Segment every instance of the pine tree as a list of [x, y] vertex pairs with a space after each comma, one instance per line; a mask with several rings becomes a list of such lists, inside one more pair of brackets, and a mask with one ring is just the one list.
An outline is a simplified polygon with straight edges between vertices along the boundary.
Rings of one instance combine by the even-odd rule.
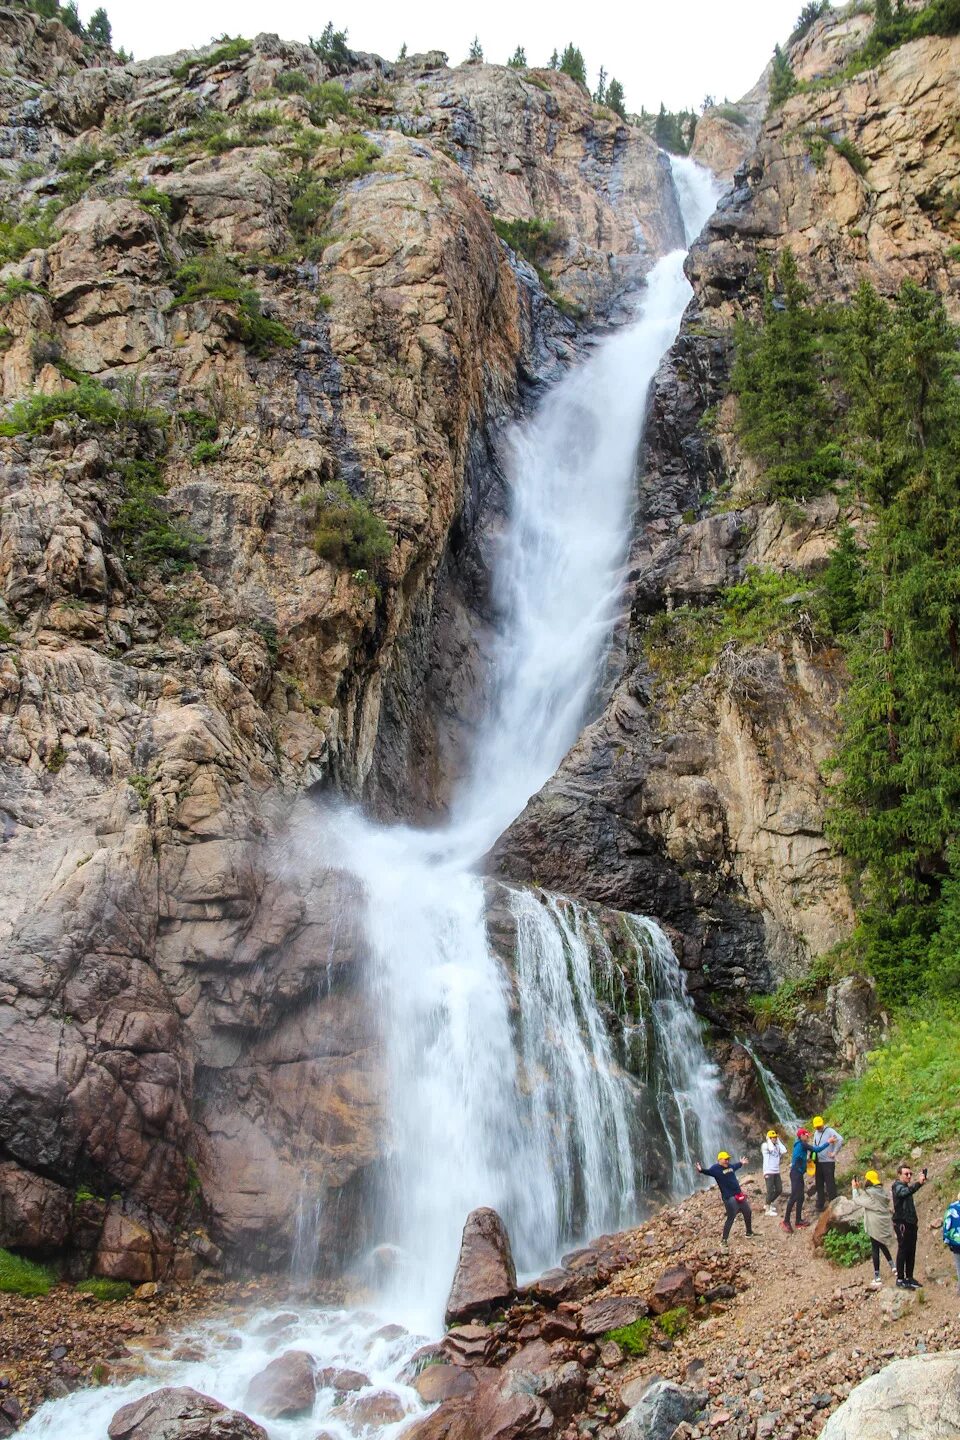
[[510, 68], [521, 69], [527, 67], [527, 61], [524, 47], [518, 45], [514, 53], [507, 63]]
[[825, 616], [832, 633], [837, 636], [847, 634], [854, 630], [862, 617], [864, 606], [864, 557], [853, 527], [845, 521], [837, 530], [837, 542], [830, 556], [822, 578], [823, 601]]
[[482, 62], [484, 58], [483, 50], [478, 37], [476, 35], [470, 45], [468, 59], [475, 62]]
[[548, 68], [554, 70], [558, 70], [560, 66], [560, 59], [558, 51], [555, 47], [549, 61]]
[[623, 86], [617, 79], [613, 78], [608, 85], [606, 95], [606, 105], [622, 119], [626, 120], [625, 99]]
[[797, 85], [796, 78], [788, 57], [777, 44], [775, 47], [770, 80], [769, 101], [771, 109], [781, 104], [793, 94]]
[[593, 97], [596, 104], [603, 105], [606, 100], [606, 91], [607, 77], [605, 68], [602, 65], [600, 68], [597, 87]]
[[875, 0], [874, 6], [875, 26], [875, 31], [882, 31], [892, 25], [894, 17], [891, 0]]
[[109, 47], [112, 39], [112, 30], [106, 11], [103, 7], [99, 7], [93, 12], [87, 27], [87, 34], [93, 43], [102, 46]]
[[403, 41], [398, 54], [398, 62], [404, 61], [407, 57], [407, 43]]
[[586, 67], [582, 52], [570, 42], [566, 47], [561, 58], [559, 68], [561, 72], [569, 76], [585, 89], [587, 88]]
[[79, 36], [84, 33], [82, 23], [80, 19], [76, 0], [67, 0], [60, 13], [60, 18], [62, 22], [71, 33]]

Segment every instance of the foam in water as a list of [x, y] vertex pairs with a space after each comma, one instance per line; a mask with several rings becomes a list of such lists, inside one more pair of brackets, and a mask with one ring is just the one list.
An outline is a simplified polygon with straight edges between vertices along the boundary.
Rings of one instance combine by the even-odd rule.
[[[503, 611], [488, 711], [449, 825], [437, 831], [377, 827], [344, 810], [318, 822], [308, 851], [315, 864], [347, 872], [363, 886], [371, 999], [383, 1021], [388, 1077], [392, 1152], [379, 1229], [399, 1259], [377, 1315], [304, 1311], [280, 1348], [303, 1347], [326, 1363], [359, 1368], [413, 1409], [416, 1395], [397, 1378], [421, 1335], [438, 1333], [464, 1217], [476, 1204], [494, 1205], [508, 1222], [521, 1270], [549, 1265], [567, 1243], [634, 1220], [644, 1190], [689, 1189], [694, 1150], [711, 1145], [720, 1122], [715, 1083], [669, 942], [653, 922], [630, 917], [609, 918], [559, 897], [528, 891], [498, 891], [515, 936], [509, 967], [489, 942], [485, 885], [474, 871], [478, 861], [557, 767], [577, 733], [596, 686], [618, 601], [633, 498], [636, 454], [649, 385], [690, 295], [679, 250], [651, 270], [635, 323], [604, 340], [550, 392], [533, 418], [513, 428], [506, 457], [511, 519], [496, 564]], [[206, 1327], [212, 1359], [201, 1364], [162, 1362], [154, 1376], [122, 1389], [87, 1391], [43, 1407], [23, 1435], [96, 1440], [119, 1404], [160, 1384], [189, 1384], [243, 1409], [246, 1383], [270, 1354], [253, 1318], [230, 1350]], [[699, 231], [717, 198], [712, 179], [690, 161], [674, 159], [673, 168], [688, 238]], [[312, 1440], [319, 1425], [347, 1437], [327, 1390], [307, 1420], [268, 1425], [275, 1440]], [[297, 1242], [308, 1269], [314, 1196], [302, 1196]], [[376, 1335], [384, 1319], [403, 1321], [410, 1333], [399, 1340]]]

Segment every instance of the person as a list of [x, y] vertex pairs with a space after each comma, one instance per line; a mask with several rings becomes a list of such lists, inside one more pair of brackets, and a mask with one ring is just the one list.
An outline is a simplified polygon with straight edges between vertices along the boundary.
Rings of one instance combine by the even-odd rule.
[[827, 1125], [823, 1117], [818, 1115], [813, 1118], [813, 1142], [816, 1147], [825, 1142], [827, 1147], [821, 1156], [817, 1155], [815, 1175], [816, 1209], [818, 1214], [822, 1213], [828, 1203], [836, 1197], [837, 1191], [835, 1174], [836, 1170], [836, 1161], [844, 1142], [841, 1134], [831, 1126]]
[[745, 1156], [737, 1163], [732, 1163], [730, 1153], [722, 1150], [718, 1154], [716, 1163], [707, 1168], [696, 1162], [697, 1171], [714, 1179], [718, 1186], [726, 1213], [726, 1218], [721, 1237], [721, 1248], [727, 1249], [730, 1232], [738, 1215], [743, 1215], [747, 1237], [753, 1239], [752, 1222], [752, 1209], [740, 1186], [736, 1172], [748, 1162]]
[[890, 1206], [890, 1198], [882, 1185], [879, 1174], [874, 1170], [867, 1170], [864, 1175], [864, 1186], [860, 1186], [855, 1177], [852, 1182], [852, 1199], [863, 1211], [864, 1229], [870, 1240], [874, 1273], [872, 1288], [879, 1288], [882, 1284], [880, 1269], [880, 1255], [884, 1255], [891, 1272], [896, 1273], [889, 1246], [894, 1243], [894, 1232]]
[[775, 1217], [777, 1213], [775, 1201], [783, 1194], [783, 1185], [780, 1171], [782, 1158], [787, 1152], [775, 1129], [767, 1131], [766, 1138], [761, 1147], [767, 1206], [766, 1214]]
[[916, 1280], [914, 1273], [918, 1228], [918, 1219], [914, 1199], [915, 1194], [927, 1181], [927, 1169], [921, 1170], [919, 1181], [913, 1182], [913, 1171], [911, 1166], [904, 1164], [897, 1169], [897, 1177], [892, 1186], [893, 1206], [893, 1222], [898, 1244], [896, 1260], [897, 1287], [915, 1290], [921, 1288], [921, 1282]]
[[813, 1144], [809, 1130], [804, 1127], [799, 1127], [797, 1133], [791, 1156], [790, 1179], [791, 1186], [784, 1219], [781, 1223], [781, 1228], [792, 1234], [791, 1214], [795, 1212], [796, 1228], [808, 1228], [809, 1222], [802, 1219], [807, 1158], [827, 1148], [827, 1142], [822, 1142], [818, 1147]]
[[952, 1254], [957, 1274], [957, 1293], [960, 1294], [960, 1193], [957, 1198], [948, 1208], [945, 1214], [942, 1227], [943, 1240]]

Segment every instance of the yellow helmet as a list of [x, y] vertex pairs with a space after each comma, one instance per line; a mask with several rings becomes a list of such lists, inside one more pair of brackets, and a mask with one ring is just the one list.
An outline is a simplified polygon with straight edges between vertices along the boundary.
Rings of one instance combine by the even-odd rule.
[[865, 1181], [870, 1184], [876, 1186], [881, 1183], [879, 1174], [874, 1170], [867, 1170], [864, 1175]]
[[718, 1152], [717, 1158], [718, 1162], [724, 1162], [729, 1160], [730, 1156], [729, 1152], [723, 1151]]
[[822, 1128], [825, 1124], [824, 1117], [820, 1116], [814, 1116], [812, 1123], [814, 1129]]
[[773, 1139], [778, 1138], [778, 1132], [773, 1129], [767, 1131], [767, 1139]]

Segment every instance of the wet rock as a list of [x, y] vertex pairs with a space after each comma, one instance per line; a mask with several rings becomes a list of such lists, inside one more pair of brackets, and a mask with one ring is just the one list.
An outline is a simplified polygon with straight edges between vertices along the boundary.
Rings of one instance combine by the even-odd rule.
[[361, 1390], [370, 1385], [370, 1379], [361, 1372], [352, 1369], [333, 1367], [324, 1367], [316, 1371], [315, 1380], [317, 1388], [331, 1388], [337, 1392], [346, 1393]]
[[590, 1293], [591, 1283], [589, 1275], [579, 1275], [563, 1268], [557, 1267], [547, 1271], [524, 1288], [525, 1295], [545, 1303], [555, 1303], [580, 1299]]
[[960, 1351], [951, 1351], [899, 1360], [859, 1384], [828, 1420], [821, 1434], [821, 1440], [890, 1440], [895, 1435], [909, 1435], [910, 1440], [952, 1440], [960, 1431]]
[[359, 1434], [401, 1421], [407, 1413], [400, 1398], [392, 1392], [382, 1390], [352, 1396], [330, 1412], [331, 1418], [336, 1418], [355, 1434]]
[[34, 1174], [13, 1162], [5, 1161], [0, 1164], [0, 1247], [22, 1249], [42, 1254], [51, 1252], [65, 1245], [70, 1231], [74, 1198], [69, 1190], [44, 1177]]
[[471, 1396], [444, 1402], [431, 1414], [413, 1425], [405, 1433], [407, 1440], [526, 1440], [550, 1435], [555, 1422], [549, 1407], [536, 1395], [521, 1392], [503, 1393], [497, 1380], [482, 1384]]
[[295, 1312], [285, 1311], [263, 1322], [255, 1329], [254, 1334], [261, 1336], [276, 1336], [289, 1329], [299, 1321], [299, 1315]]
[[442, 1363], [427, 1366], [413, 1381], [413, 1385], [424, 1402], [428, 1404], [432, 1404], [467, 1395], [475, 1389], [478, 1383], [472, 1371], [464, 1367], [451, 1364]]
[[612, 1329], [628, 1325], [648, 1314], [648, 1307], [641, 1299], [631, 1296], [603, 1298], [585, 1305], [581, 1313], [580, 1322], [581, 1333], [585, 1336], [590, 1337], [601, 1335]]
[[681, 1265], [672, 1267], [662, 1273], [655, 1283], [649, 1300], [650, 1310], [655, 1314], [661, 1314], [680, 1305], [693, 1305], [696, 1299], [694, 1277], [690, 1270], [685, 1266]]
[[317, 1386], [315, 1360], [308, 1352], [292, 1349], [271, 1362], [251, 1380], [246, 1392], [245, 1402], [253, 1409], [271, 1419], [291, 1418], [308, 1413], [313, 1407]]
[[267, 1432], [243, 1413], [230, 1409], [213, 1399], [187, 1387], [161, 1389], [123, 1407], [115, 1413], [108, 1428], [109, 1440], [268, 1440]]
[[516, 1291], [516, 1272], [506, 1228], [497, 1213], [492, 1208], [482, 1207], [471, 1212], [464, 1227], [459, 1256], [445, 1312], [445, 1322], [449, 1325], [487, 1314], [494, 1306], [507, 1302]]
[[7, 1393], [0, 1396], [0, 1437], [4, 1440], [19, 1428], [24, 1418], [21, 1406], [15, 1395]]
[[472, 1324], [453, 1328], [448, 1331], [441, 1344], [443, 1352], [453, 1364], [464, 1365], [482, 1365], [492, 1358], [497, 1348], [497, 1336], [485, 1326]]

